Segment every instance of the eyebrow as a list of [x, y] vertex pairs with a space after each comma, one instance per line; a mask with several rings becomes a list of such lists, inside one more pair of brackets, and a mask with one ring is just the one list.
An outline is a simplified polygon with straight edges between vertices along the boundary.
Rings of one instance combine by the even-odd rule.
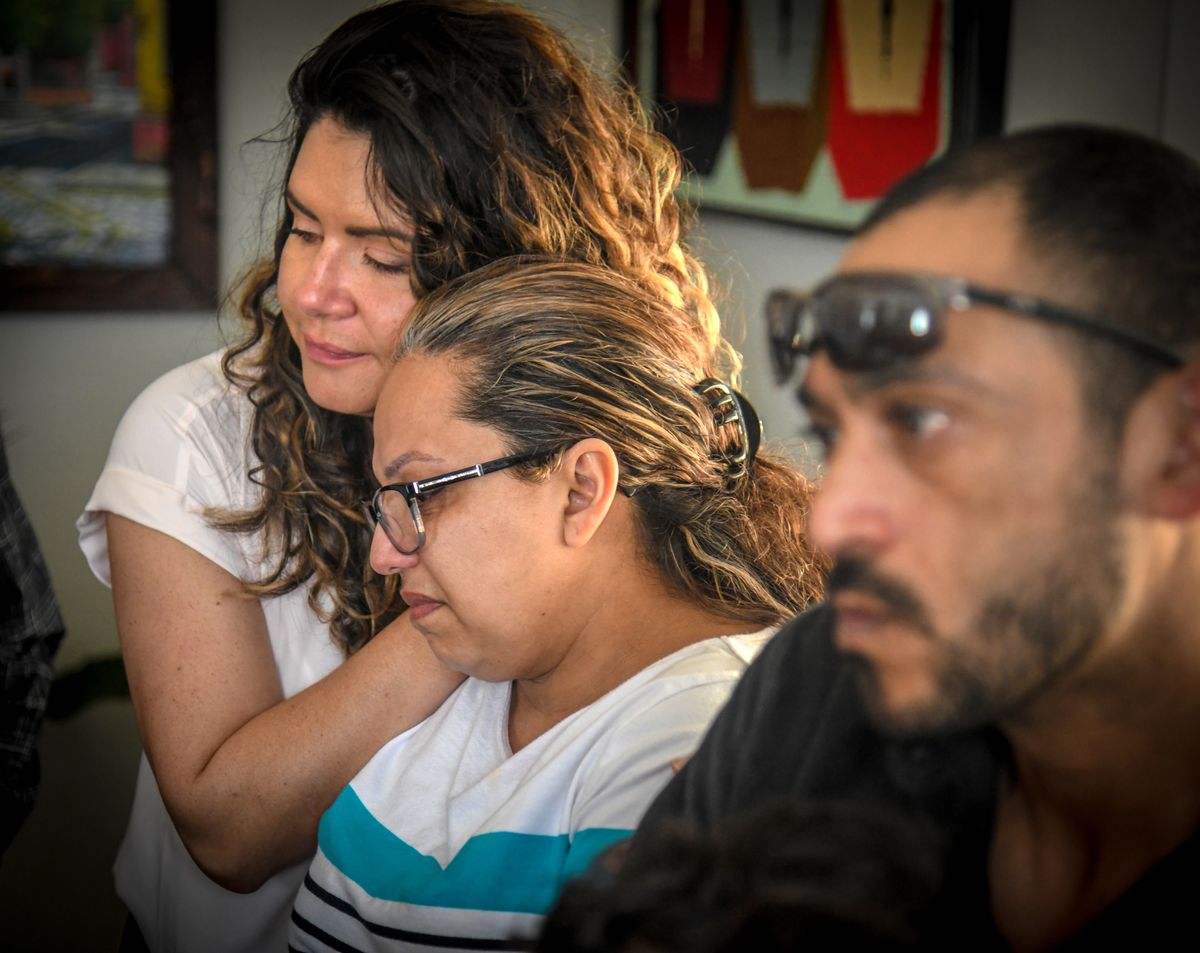
[[[849, 372], [839, 371], [847, 380], [845, 388], [852, 400], [856, 400], [899, 384], [910, 383], [927, 383], [947, 385], [977, 394], [994, 394], [994, 389], [979, 381], [966, 376], [952, 369], [915, 363], [902, 364], [874, 370]], [[805, 410], [826, 409], [828, 405], [814, 394], [804, 381], [796, 391], [796, 397]]]
[[385, 480], [389, 482], [396, 482], [396, 477], [405, 466], [417, 461], [437, 463], [443, 462], [442, 458], [434, 457], [419, 451], [410, 451], [394, 458], [383, 468], [382, 473]]
[[[382, 237], [408, 245], [412, 245], [413, 237], [411, 231], [400, 229], [393, 229], [380, 226], [376, 227], [357, 226], [351, 225], [345, 229], [346, 233], [353, 237], [359, 238]], [[319, 222], [320, 218], [298, 199], [289, 187], [284, 193], [286, 202], [297, 212], [306, 217]]]

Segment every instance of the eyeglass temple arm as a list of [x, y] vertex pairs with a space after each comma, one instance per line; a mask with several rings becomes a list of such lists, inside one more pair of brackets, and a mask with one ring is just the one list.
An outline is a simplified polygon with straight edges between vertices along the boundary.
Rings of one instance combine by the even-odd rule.
[[1007, 294], [968, 284], [965, 290], [969, 297], [981, 303], [990, 305], [1009, 311], [1076, 328], [1083, 331], [1101, 335], [1137, 348], [1149, 356], [1175, 367], [1182, 367], [1187, 360], [1176, 351], [1135, 331], [1080, 314], [1031, 296]]

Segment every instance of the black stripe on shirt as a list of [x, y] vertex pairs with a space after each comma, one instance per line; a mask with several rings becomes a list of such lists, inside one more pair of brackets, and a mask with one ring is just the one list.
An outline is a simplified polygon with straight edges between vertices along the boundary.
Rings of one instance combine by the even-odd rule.
[[[309, 872], [305, 878], [303, 886], [319, 900], [348, 916], [352, 917], [374, 934], [384, 938], [437, 948], [463, 949], [487, 951], [530, 951], [533, 946], [533, 940], [511, 939], [496, 939], [434, 935], [385, 925], [366, 920], [350, 902], [334, 894], [317, 884]], [[342, 953], [362, 953], [355, 948], [333, 938], [303, 918], [293, 909], [292, 920], [297, 926], [322, 940]]]

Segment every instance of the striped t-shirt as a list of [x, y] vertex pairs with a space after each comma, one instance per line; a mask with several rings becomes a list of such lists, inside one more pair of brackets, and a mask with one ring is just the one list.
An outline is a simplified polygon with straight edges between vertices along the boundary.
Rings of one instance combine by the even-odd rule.
[[672, 776], [671, 761], [690, 755], [742, 672], [773, 631], [710, 639], [686, 647], [658, 661], [513, 754], [507, 742], [510, 684], [468, 679], [430, 718], [391, 741], [365, 766], [324, 816], [319, 827], [319, 848], [293, 909], [290, 948], [305, 951], [398, 950], [402, 951], [526, 949], [566, 878], [585, 869], [600, 850], [630, 834], [649, 804]]

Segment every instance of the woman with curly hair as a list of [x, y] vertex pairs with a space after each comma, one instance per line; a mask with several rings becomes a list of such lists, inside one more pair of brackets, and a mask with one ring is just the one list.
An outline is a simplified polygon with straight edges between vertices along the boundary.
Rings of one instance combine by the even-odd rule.
[[317, 855], [297, 899], [289, 946], [308, 951], [525, 948], [566, 878], [585, 869], [600, 850], [629, 835], [680, 759], [689, 757], [743, 670], [777, 625], [820, 596], [824, 565], [804, 533], [811, 488], [801, 473], [758, 449], [759, 427], [751, 406], [722, 380], [695, 322], [629, 277], [593, 264], [515, 259], [487, 265], [421, 300], [401, 335], [396, 365], [381, 392], [374, 420], [374, 568], [401, 583], [413, 624], [446, 667], [469, 675], [432, 716], [389, 741], [339, 796], [320, 823]]
[[520, 8], [475, 0], [398, 0], [351, 17], [299, 63], [290, 80], [289, 154], [273, 255], [249, 272], [240, 297], [247, 335], [227, 350], [179, 368], [152, 384], [127, 411], [80, 524], [81, 544], [96, 574], [113, 588], [119, 636], [144, 749], [130, 825], [115, 866], [118, 891], [152, 950], [260, 950], [282, 945], [289, 906], [314, 848], [318, 818], [384, 741], [432, 712], [459, 680], [441, 667], [401, 611], [397, 578], [375, 576], [367, 562], [371, 535], [360, 502], [373, 492], [371, 417], [398, 336], [416, 299], [491, 260], [518, 253], [546, 254], [611, 268], [688, 315], [715, 361], [729, 361], [702, 270], [681, 243], [677, 153], [647, 126], [631, 93], [593, 75], [560, 35]]

